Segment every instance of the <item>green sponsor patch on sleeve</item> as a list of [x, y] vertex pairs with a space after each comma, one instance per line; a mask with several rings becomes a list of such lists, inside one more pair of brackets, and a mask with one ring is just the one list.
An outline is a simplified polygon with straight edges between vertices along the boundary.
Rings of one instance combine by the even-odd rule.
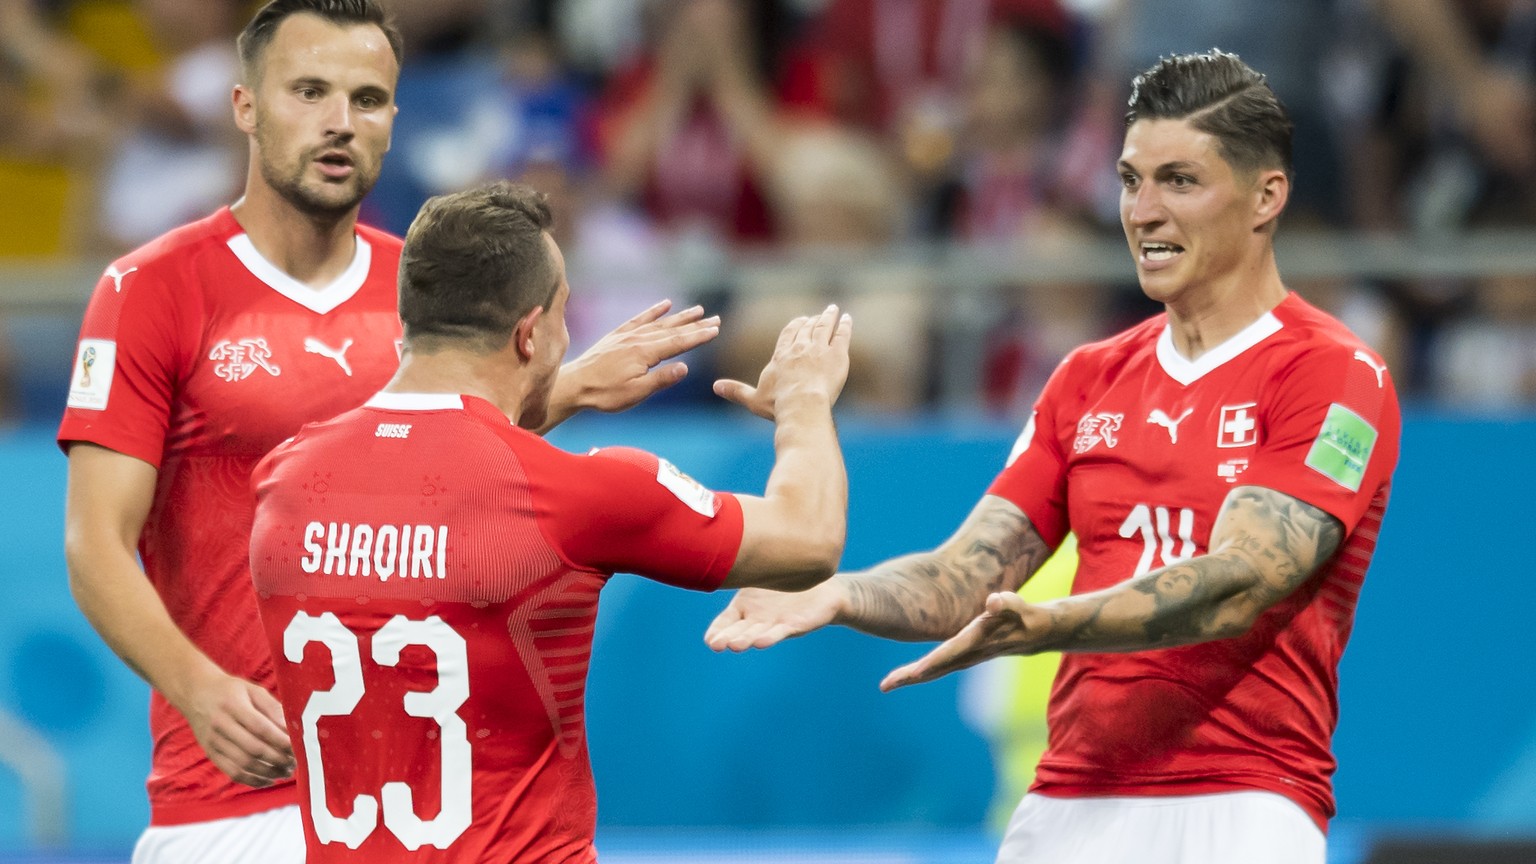
[[1378, 436], [1377, 430], [1363, 418], [1343, 405], [1335, 403], [1330, 406], [1319, 433], [1305, 461], [1307, 465], [1352, 491], [1358, 491], [1363, 480], [1363, 476]]

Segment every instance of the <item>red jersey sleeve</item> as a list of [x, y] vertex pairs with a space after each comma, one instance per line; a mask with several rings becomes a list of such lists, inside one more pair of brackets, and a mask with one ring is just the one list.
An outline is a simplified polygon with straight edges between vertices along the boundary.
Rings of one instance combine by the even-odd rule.
[[1347, 343], [1339, 343], [1301, 353], [1277, 378], [1274, 399], [1263, 418], [1265, 438], [1240, 484], [1266, 487], [1302, 500], [1342, 520], [1347, 534], [1352, 531], [1390, 477], [1398, 457], [1400, 433], [1399, 405], [1390, 375], [1376, 354]]
[[605, 448], [573, 459], [574, 465], [560, 476], [558, 486], [549, 489], [548, 506], [539, 507], [541, 519], [552, 539], [573, 564], [605, 572], [629, 572], [675, 586], [695, 590], [717, 590], [735, 563], [742, 539], [743, 519], [740, 504], [733, 495], [708, 490], [663, 459], [631, 448]]
[[987, 490], [987, 494], [1005, 498], [1022, 509], [1034, 528], [1051, 548], [1058, 546], [1069, 530], [1067, 507], [1067, 461], [1063, 447], [1064, 433], [1060, 418], [1072, 415], [1062, 403], [1069, 392], [1066, 382], [1075, 354], [1062, 362], [1053, 373], [1036, 402], [1030, 418], [1009, 456], [1009, 462]]
[[167, 285], [154, 272], [144, 272], [125, 259], [109, 267], [97, 286], [85, 314], [71, 374], [69, 396], [57, 436], [60, 446], [67, 450], [69, 442], [86, 441], [129, 455], [160, 467], [180, 365], [176, 306]]

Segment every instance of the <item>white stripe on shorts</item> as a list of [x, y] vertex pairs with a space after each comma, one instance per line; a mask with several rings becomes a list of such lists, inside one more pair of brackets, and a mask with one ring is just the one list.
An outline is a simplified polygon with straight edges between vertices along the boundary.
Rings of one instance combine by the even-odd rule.
[[1009, 821], [996, 864], [1285, 864], [1326, 864], [1326, 839], [1315, 823], [1297, 804], [1278, 794], [1258, 790], [1186, 796], [1069, 798], [1027, 794]]
[[298, 805], [289, 806], [238, 817], [169, 826], [150, 826], [140, 836], [133, 853], [131, 864], [305, 864], [304, 834]]

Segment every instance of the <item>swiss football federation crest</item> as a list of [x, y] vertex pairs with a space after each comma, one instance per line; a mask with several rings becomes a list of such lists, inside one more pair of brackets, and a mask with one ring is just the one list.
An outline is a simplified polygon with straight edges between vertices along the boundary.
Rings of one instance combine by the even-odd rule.
[[1123, 413], [1098, 412], [1085, 414], [1079, 421], [1074, 442], [1074, 453], [1081, 454], [1088, 452], [1101, 441], [1109, 448], [1115, 447], [1118, 442], [1117, 434], [1121, 427], [1124, 417]]
[[273, 376], [278, 376], [282, 369], [271, 362], [272, 351], [263, 337], [248, 337], [236, 341], [222, 340], [213, 347], [208, 358], [215, 362], [214, 373], [226, 381], [235, 382], [243, 380], [253, 374], [257, 369], [261, 369]]
[[1222, 406], [1218, 428], [1218, 439], [1217, 446], [1221, 448], [1231, 448], [1251, 446], [1258, 442], [1258, 426], [1255, 414], [1256, 401], [1242, 404]]

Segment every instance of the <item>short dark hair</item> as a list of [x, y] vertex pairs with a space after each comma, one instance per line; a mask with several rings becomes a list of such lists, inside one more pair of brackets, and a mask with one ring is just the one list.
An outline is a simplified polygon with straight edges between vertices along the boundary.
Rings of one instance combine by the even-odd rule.
[[1214, 49], [1205, 53], [1178, 55], [1164, 58], [1134, 79], [1126, 120], [1127, 128], [1140, 119], [1187, 119], [1194, 128], [1216, 137], [1220, 155], [1235, 169], [1246, 172], [1275, 167], [1292, 176], [1292, 123], [1286, 110], [1262, 74], [1249, 67], [1237, 55]]
[[554, 223], [546, 195], [525, 185], [499, 181], [427, 199], [407, 231], [399, 265], [399, 310], [407, 341], [415, 348], [433, 351], [448, 344], [490, 352], [504, 346], [519, 320], [536, 307], [548, 307], [558, 287], [558, 278], [544, 236]]
[[337, 25], [370, 24], [377, 26], [386, 36], [399, 66], [403, 60], [403, 39], [386, 9], [376, 0], [271, 0], [259, 9], [237, 38], [237, 47], [243, 73], [248, 81], [254, 77], [258, 61], [283, 21], [296, 14], [313, 14]]

